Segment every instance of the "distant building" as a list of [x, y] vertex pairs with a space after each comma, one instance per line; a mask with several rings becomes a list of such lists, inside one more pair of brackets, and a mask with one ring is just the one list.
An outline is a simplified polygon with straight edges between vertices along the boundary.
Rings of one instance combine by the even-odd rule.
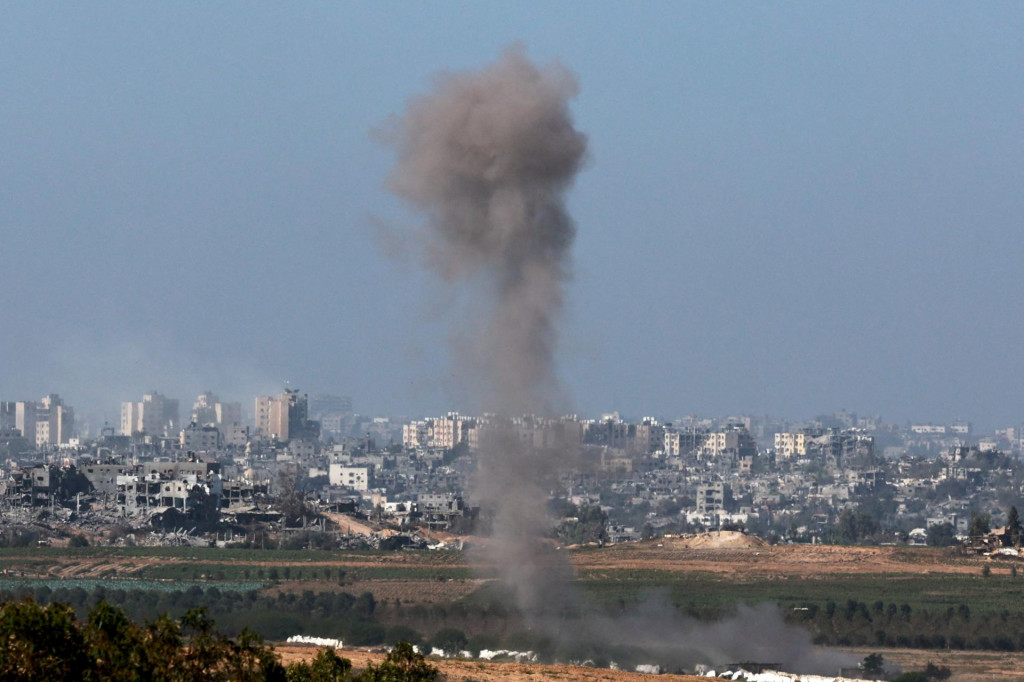
[[444, 418], [433, 420], [429, 433], [429, 447], [444, 449], [453, 449], [456, 445], [468, 441], [468, 431], [475, 423], [472, 419], [461, 416], [453, 411]]
[[718, 457], [727, 453], [733, 454], [739, 459], [756, 456], [756, 444], [750, 434], [745, 427], [737, 426], [724, 431], [714, 432], [706, 434], [704, 441], [698, 449], [698, 455], [702, 457]]
[[300, 396], [298, 390], [286, 389], [277, 396], [258, 396], [255, 401], [255, 419], [257, 432], [264, 436], [271, 437], [283, 443], [293, 439], [319, 440], [319, 423], [308, 419], [308, 397], [304, 395]]
[[955, 421], [950, 424], [949, 429], [951, 433], [961, 436], [969, 436], [972, 432], [972, 424], [968, 421]]
[[727, 486], [722, 482], [715, 482], [713, 483], [705, 483], [698, 485], [697, 489], [696, 510], [700, 515], [711, 515], [720, 513], [726, 511], [726, 503], [729, 490]]
[[774, 441], [776, 456], [781, 458], [786, 459], [796, 456], [805, 456], [807, 453], [807, 434], [803, 432], [781, 432], [775, 434]]
[[180, 432], [180, 446], [183, 450], [199, 452], [213, 451], [220, 448], [222, 440], [220, 430], [214, 424], [201, 425], [194, 421]]
[[945, 435], [947, 431], [947, 427], [943, 425], [921, 424], [915, 424], [910, 426], [910, 431], [915, 434], [922, 435]]
[[316, 394], [309, 399], [309, 413], [312, 419], [322, 419], [326, 416], [337, 416], [347, 414], [353, 412], [353, 403], [351, 397], [326, 394]]
[[333, 486], [343, 486], [354, 490], [363, 491], [368, 490], [372, 483], [372, 468], [368, 467], [360, 467], [348, 466], [338, 463], [331, 463], [329, 469], [329, 483]]
[[41, 448], [68, 444], [73, 437], [74, 427], [74, 411], [62, 401], [58, 394], [50, 394], [38, 401], [21, 401], [0, 403], [0, 431], [11, 432], [15, 430], [34, 447]]
[[192, 410], [192, 420], [200, 425], [207, 425], [212, 424], [216, 426], [224, 433], [228, 425], [241, 424], [241, 404], [237, 402], [222, 402], [211, 392], [207, 391], [197, 397]]
[[664, 450], [666, 455], [671, 456], [679, 456], [688, 454], [698, 448], [703, 442], [707, 434], [704, 430], [693, 428], [688, 428], [684, 430], [666, 429], [664, 436]]
[[403, 425], [403, 447], [409, 449], [424, 448], [428, 446], [429, 428], [429, 423], [423, 420], [419, 420]]
[[175, 399], [170, 399], [155, 391], [144, 395], [141, 402], [123, 402], [121, 412], [121, 434], [129, 436], [143, 434], [150, 436], [178, 436], [180, 429], [180, 420], [179, 401]]
[[636, 424], [634, 440], [634, 448], [636, 452], [644, 454], [652, 454], [656, 452], [661, 452], [665, 450], [665, 428], [659, 424], [652, 418], [648, 417], [643, 419], [640, 424]]

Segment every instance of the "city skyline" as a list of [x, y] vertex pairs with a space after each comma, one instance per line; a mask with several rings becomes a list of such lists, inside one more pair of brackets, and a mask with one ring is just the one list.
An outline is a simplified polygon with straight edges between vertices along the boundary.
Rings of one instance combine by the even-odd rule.
[[968, 420], [986, 429], [1021, 423], [1024, 368], [1016, 348], [1024, 323], [1014, 307], [1022, 292], [1024, 88], [1016, 74], [1023, 56], [1024, 9], [1006, 2], [975, 10], [947, 3], [919, 9], [874, 3], [843, 7], [696, 4], [636, 9], [605, 3], [580, 12], [539, 3], [523, 7], [439, 5], [394, 12], [385, 7], [313, 6], [286, 9], [266, 3], [244, 6], [79, 8], [27, 5], [7, 8], [0, 34], [0, 82], [8, 94], [0, 105], [3, 245], [0, 398], [24, 401], [57, 391], [85, 419], [89, 404], [104, 404], [116, 424], [119, 404], [153, 388], [183, 400], [207, 389], [247, 405], [251, 396], [278, 393], [286, 381], [310, 393], [344, 391], [367, 413], [439, 414], [464, 407], [445, 344], [452, 300], [418, 268], [411, 250], [378, 227], [416, 221], [382, 189], [392, 155], [373, 138], [437, 72], [480, 67], [517, 40], [540, 65], [558, 60], [578, 75], [580, 90], [570, 109], [592, 148], [567, 201], [578, 230], [557, 366], [574, 411], [587, 414], [772, 414], [796, 418], [841, 410], [880, 414], [891, 422]]

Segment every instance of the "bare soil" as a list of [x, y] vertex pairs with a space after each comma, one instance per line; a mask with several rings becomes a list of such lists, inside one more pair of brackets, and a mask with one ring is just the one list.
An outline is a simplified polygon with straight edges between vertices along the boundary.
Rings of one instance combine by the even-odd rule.
[[[595, 680], [603, 682], [650, 682], [654, 679], [667, 682], [699, 682], [708, 678], [679, 675], [662, 675], [655, 678], [645, 674], [579, 666], [527, 664], [445, 659], [430, 657], [429, 662], [440, 670], [447, 680], [452, 682], [489, 681], [499, 681], [563, 682], [567, 680]], [[385, 657], [385, 653], [354, 649], [344, 649], [337, 654], [352, 661], [356, 669], [365, 668], [368, 663], [379, 664]], [[312, 660], [320, 649], [316, 647], [283, 645], [275, 648], [285, 664], [300, 660]]]
[[841, 574], [891, 574], [976, 573], [983, 560], [960, 557], [945, 549], [921, 548], [784, 545], [771, 546], [757, 539], [737, 533], [732, 536], [714, 534], [692, 537], [666, 538], [572, 553], [573, 563], [577, 568], [600, 569], [639, 569], [684, 572], [702, 571], [740, 579], [747, 577], [761, 579], [777, 576], [817, 577]]
[[953, 674], [951, 679], [955, 682], [1009, 682], [1013, 680], [1024, 680], [1024, 652], [951, 651], [943, 650], [928, 651], [909, 649], [891, 649], [875, 650], [863, 648], [848, 648], [843, 650], [862, 658], [871, 653], [881, 653], [886, 661], [895, 664], [904, 670], [923, 670], [929, 662], [935, 665], [949, 667]]

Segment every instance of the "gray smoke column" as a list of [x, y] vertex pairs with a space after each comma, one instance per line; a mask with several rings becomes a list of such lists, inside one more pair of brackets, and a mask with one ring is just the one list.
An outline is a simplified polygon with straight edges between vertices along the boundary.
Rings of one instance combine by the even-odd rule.
[[575, 231], [562, 198], [584, 159], [587, 138], [574, 128], [567, 102], [578, 92], [574, 77], [560, 65], [541, 68], [530, 62], [519, 48], [510, 48], [492, 65], [479, 72], [446, 74], [436, 77], [434, 91], [413, 100], [388, 136], [399, 157], [388, 187], [428, 217], [427, 262], [451, 283], [469, 281], [481, 296], [475, 305], [482, 323], [467, 323], [469, 332], [459, 338], [458, 354], [472, 365], [464, 378], [479, 407], [509, 415], [545, 410], [559, 394], [553, 364], [557, 319], [562, 307], [562, 287], [567, 275], [567, 259]]
[[548, 606], [569, 566], [558, 557], [554, 562], [540, 541], [549, 525], [545, 514], [549, 477], [570, 459], [568, 452], [542, 453], [523, 446], [511, 426], [511, 416], [547, 412], [561, 397], [554, 366], [557, 325], [575, 229], [564, 204], [564, 194], [579, 169], [586, 151], [586, 137], [576, 130], [567, 103], [578, 92], [574, 76], [557, 64], [538, 68], [516, 47], [505, 50], [497, 62], [478, 72], [445, 74], [435, 79], [433, 92], [411, 100], [404, 114], [392, 125], [387, 138], [399, 157], [390, 179], [390, 189], [427, 217], [423, 238], [427, 264], [458, 290], [471, 309], [455, 326], [456, 375], [473, 399], [473, 409], [499, 414], [482, 438], [473, 498], [484, 503], [494, 518], [488, 557], [500, 569], [504, 582], [512, 588], [526, 617], [535, 617]]
[[740, 609], [740, 616], [712, 625], [692, 621], [658, 598], [630, 613], [612, 617], [595, 609], [571, 586], [572, 568], [564, 555], [543, 542], [550, 524], [545, 507], [559, 470], [572, 464], [577, 452], [565, 442], [542, 450], [523, 443], [513, 419], [526, 413], [546, 413], [561, 396], [554, 367], [555, 345], [574, 227], [563, 200], [585, 156], [587, 138], [575, 129], [567, 104], [578, 91], [574, 77], [558, 64], [540, 68], [529, 61], [518, 47], [506, 50], [496, 63], [478, 72], [440, 75], [432, 92], [412, 100], [384, 134], [399, 158], [390, 178], [390, 189], [427, 218], [420, 235], [429, 263], [473, 310], [457, 323], [455, 355], [465, 370], [459, 374], [474, 400], [473, 409], [498, 412], [481, 436], [478, 474], [472, 494], [494, 512], [488, 557], [516, 597], [523, 617], [532, 629], [562, 643], [624, 644], [674, 664], [735, 660], [747, 654], [804, 667], [820, 667], [807, 632], [786, 628], [776, 608]]

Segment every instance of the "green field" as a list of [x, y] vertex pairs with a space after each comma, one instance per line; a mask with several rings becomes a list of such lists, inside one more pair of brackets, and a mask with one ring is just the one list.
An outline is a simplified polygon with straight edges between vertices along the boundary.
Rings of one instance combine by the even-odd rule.
[[[0, 549], [0, 590], [7, 598], [76, 599], [75, 608], [86, 608], [98, 597], [115, 593], [133, 618], [151, 618], [160, 607], [179, 611], [195, 602], [206, 606], [231, 629], [249, 624], [273, 638], [283, 633], [314, 632], [345, 634], [367, 644], [405, 627], [407, 638], [426, 637], [446, 628], [498, 639], [523, 630], [523, 623], [509, 594], [492, 582], [477, 588], [466, 580], [481, 576], [459, 552], [358, 551], [336, 552], [189, 548], [85, 548]], [[815, 574], [759, 576], [756, 572], [733, 579], [707, 570], [591, 568], [584, 563], [573, 581], [593, 609], [608, 614], [628, 612], [648, 600], [671, 604], [682, 614], [709, 621], [728, 616], [741, 604], [777, 603], [788, 622], [807, 628], [819, 642], [830, 644], [1024, 650], [1024, 578], [1011, 577], [1004, 568], [986, 577], [978, 573]], [[395, 598], [395, 586], [407, 582], [416, 588]], [[911, 553], [894, 554], [912, 565], [918, 556]], [[594, 550], [582, 550], [577, 557], [595, 557]]]

